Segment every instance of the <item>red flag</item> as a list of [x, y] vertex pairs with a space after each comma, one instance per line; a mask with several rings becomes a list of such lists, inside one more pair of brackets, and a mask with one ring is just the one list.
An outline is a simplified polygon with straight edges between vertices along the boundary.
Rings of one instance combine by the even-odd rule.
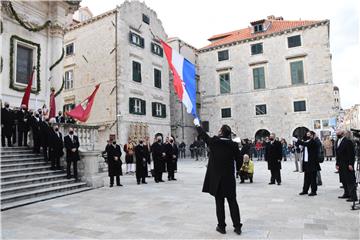
[[95, 89], [92, 94], [83, 101], [73, 109], [65, 113], [68, 115], [82, 122], [86, 122], [88, 119], [90, 115], [90, 113], [94, 100], [96, 93], [100, 85], [101, 84], [99, 84], [95, 86]]
[[29, 100], [32, 86], [34, 71], [35, 73], [35, 66], [32, 70], [30, 77], [28, 81], [28, 84], [25, 90], [25, 91], [24, 95], [22, 99], [21, 105], [26, 105], [27, 109], [28, 108]]
[[50, 104], [49, 104], [50, 106], [49, 119], [54, 118], [55, 118], [56, 114], [56, 110], [55, 95], [55, 89], [53, 89], [51, 90], [50, 99]]

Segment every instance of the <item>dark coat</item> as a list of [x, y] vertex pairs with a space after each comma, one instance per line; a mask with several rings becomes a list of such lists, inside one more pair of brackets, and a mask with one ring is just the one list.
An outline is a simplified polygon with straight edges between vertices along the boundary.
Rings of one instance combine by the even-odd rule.
[[165, 163], [166, 159], [163, 155], [164, 152], [165, 154], [165, 148], [164, 144], [155, 142], [155, 143], [152, 144], [151, 148], [154, 165], [154, 170], [157, 171], [161, 172], [165, 172]]
[[[119, 145], [116, 145], [108, 144], [105, 150], [107, 153], [108, 173], [109, 177], [114, 176], [118, 176], [122, 175], [122, 162], [120, 158], [122, 154], [121, 149]], [[119, 159], [115, 160], [115, 158], [116, 157]]]
[[[169, 143], [167, 144], [165, 144], [166, 162], [167, 164], [167, 170], [173, 170], [173, 171], [177, 169], [178, 152], [178, 148], [175, 143], [173, 145]], [[173, 157], [175, 154], [175, 158]]]
[[[77, 136], [73, 135], [73, 141], [71, 141], [71, 139], [69, 135], [68, 135], [64, 137], [64, 143], [66, 150], [66, 161], [76, 161], [80, 160], [79, 151], [78, 149], [80, 145], [79, 140]], [[74, 148], [76, 148], [76, 150], [77, 151], [73, 152], [70, 150]]]
[[55, 156], [56, 157], [62, 157], [64, 154], [63, 150], [64, 146], [63, 137], [61, 132], [56, 132], [52, 129], [50, 129], [49, 144], [49, 148], [50, 146], [51, 151]]
[[319, 162], [319, 153], [320, 149], [319, 148], [321, 147], [315, 139], [311, 139], [308, 141], [304, 141], [298, 140], [296, 144], [299, 145], [301, 145], [307, 148], [308, 156], [308, 160], [309, 161], [305, 162], [305, 149], [302, 151], [304, 152], [303, 157], [303, 171], [306, 172], [312, 172], [321, 170]]
[[18, 127], [18, 131], [25, 131], [25, 132], [29, 131], [30, 127], [28, 126], [30, 126], [29, 122], [30, 116], [28, 112], [29, 111], [25, 111], [19, 110], [18, 112], [17, 110], [16, 116]]
[[50, 137], [52, 129], [51, 128], [48, 124], [48, 123], [44, 121], [40, 121], [39, 123], [40, 129], [40, 138], [41, 146], [44, 147], [48, 147], [50, 143]]
[[240, 161], [240, 153], [239, 149], [238, 144], [234, 142], [230, 139], [225, 139], [217, 136], [211, 137], [200, 127], [196, 127], [200, 137], [204, 140], [210, 150], [209, 159], [208, 165], [206, 173], [202, 191], [211, 194], [212, 196], [229, 197], [236, 197], [236, 191], [235, 168], [235, 162]]
[[271, 170], [281, 169], [282, 150], [282, 146], [280, 142], [276, 140], [272, 143], [270, 142], [266, 143], [265, 148], [265, 161], [267, 161], [268, 165], [268, 169]]
[[338, 140], [336, 143], [336, 164], [339, 168], [339, 172], [340, 182], [345, 183], [354, 183], [356, 179], [355, 178], [355, 171], [349, 171], [348, 166], [351, 165], [354, 170], [355, 156], [355, 150], [354, 145], [352, 141], [345, 137], [344, 137], [341, 142], [339, 146], [338, 145]]
[[15, 122], [15, 119], [14, 114], [11, 109], [2, 108], [1, 111], [1, 125], [3, 125], [2, 132], [6, 137], [11, 137], [12, 135], [12, 130], [14, 126]]
[[138, 145], [135, 148], [136, 166], [136, 177], [139, 178], [145, 178], [148, 174], [147, 164], [150, 163], [150, 155], [149, 150], [147, 145], [142, 145], [144, 146]]

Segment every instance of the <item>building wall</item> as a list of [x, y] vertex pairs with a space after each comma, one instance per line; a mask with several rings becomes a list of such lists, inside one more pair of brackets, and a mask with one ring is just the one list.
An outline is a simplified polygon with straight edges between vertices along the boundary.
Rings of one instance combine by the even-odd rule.
[[[333, 105], [334, 100], [331, 67], [331, 57], [329, 46], [328, 25], [321, 26], [262, 39], [258, 41], [249, 42], [232, 46], [228, 48], [207, 51], [199, 53], [200, 78], [202, 82], [201, 89], [204, 94], [202, 104], [202, 120], [210, 121], [210, 132], [215, 134], [222, 124], [229, 124], [238, 135], [243, 138], [254, 138], [256, 131], [262, 129], [277, 133], [277, 135], [289, 139], [294, 129], [301, 126], [313, 129], [313, 119], [328, 119], [334, 116]], [[304, 78], [305, 84], [297, 85], [291, 85], [290, 64], [294, 60], [304, 60]], [[252, 69], [263, 65], [265, 69], [265, 89], [254, 90]], [[230, 72], [231, 94], [220, 94], [219, 73]], [[301, 34], [302, 46], [288, 49], [287, 44], [287, 37]], [[306, 100], [307, 112], [294, 112], [293, 105], [294, 100]], [[250, 44], [263, 42], [263, 54], [251, 56]], [[228, 49], [230, 57], [228, 61], [217, 62], [217, 51]], [[256, 104], [267, 104], [267, 114], [260, 116], [255, 115], [255, 108]], [[232, 117], [227, 119], [221, 119], [221, 108], [232, 107]]]
[[[74, 11], [78, 6], [71, 10], [70, 6], [65, 1], [49, 2], [44, 1], [28, 2], [12, 1], [13, 7], [21, 19], [27, 22], [39, 25], [43, 25], [47, 20], [51, 20], [51, 25], [42, 31], [34, 32], [30, 31], [22, 27], [13, 17], [8, 8], [6, 3], [1, 3], [1, 9], [3, 32], [1, 35], [1, 54], [3, 62], [3, 67], [1, 75], [1, 100], [9, 102], [12, 107], [19, 107], [25, 90], [17, 91], [10, 88], [10, 38], [14, 35], [30, 41], [40, 45], [40, 91], [36, 94], [31, 94], [29, 105], [31, 109], [42, 107], [43, 104], [49, 105], [50, 88], [54, 87], [56, 91], [60, 89], [62, 82], [62, 61], [50, 72], [49, 67], [59, 59], [62, 53], [64, 27], [67, 13]], [[57, 108], [62, 106], [61, 98], [56, 98]], [[33, 84], [35, 88], [37, 80], [35, 73]], [[23, 84], [23, 89], [27, 86]], [[14, 54], [14, 59], [17, 57]]]

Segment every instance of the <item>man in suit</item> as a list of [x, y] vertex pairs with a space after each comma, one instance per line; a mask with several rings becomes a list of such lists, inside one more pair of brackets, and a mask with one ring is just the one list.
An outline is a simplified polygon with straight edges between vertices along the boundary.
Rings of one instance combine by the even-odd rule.
[[49, 158], [49, 151], [50, 137], [52, 129], [51, 128], [49, 124], [49, 118], [44, 118], [44, 120], [42, 120], [39, 122], [40, 128], [40, 140], [44, 158], [45, 162], [48, 162]]
[[56, 119], [55, 117], [57, 123], [65, 123], [65, 118], [62, 113], [62, 111], [60, 111], [58, 112], [58, 116], [56, 116]]
[[140, 140], [138, 145], [135, 147], [136, 167], [136, 174], [137, 184], [140, 184], [140, 182], [144, 184], [147, 184], [145, 178], [146, 180], [147, 172], [148, 172], [147, 168], [147, 164], [150, 163], [150, 159], [149, 150], [147, 145], [145, 145], [143, 140]]
[[164, 145], [162, 141], [163, 141], [162, 135], [159, 133], [155, 135], [156, 140], [157, 141], [153, 143], [151, 147], [152, 155], [154, 163], [154, 178], [156, 183], [163, 182], [164, 182], [162, 179], [162, 175], [165, 170], [165, 160], [166, 155]]
[[113, 187], [114, 183], [114, 177], [116, 178], [116, 182], [117, 186], [123, 186], [120, 182], [120, 175], [122, 175], [122, 162], [120, 158], [122, 154], [120, 146], [116, 144], [116, 139], [112, 140], [112, 144], [107, 145], [105, 150], [107, 154], [108, 172], [108, 174], [110, 178], [110, 187]]
[[240, 218], [240, 213], [236, 198], [235, 164], [235, 162], [240, 161], [240, 152], [237, 144], [231, 140], [231, 128], [227, 125], [222, 126], [219, 132], [219, 136], [210, 137], [200, 126], [199, 124], [196, 124], [199, 135], [205, 142], [210, 150], [209, 160], [202, 191], [210, 194], [215, 197], [216, 205], [216, 211], [218, 222], [216, 229], [220, 233], [225, 234], [226, 230], [224, 202], [226, 197], [228, 202], [235, 233], [240, 235], [242, 226]]
[[12, 134], [12, 130], [14, 126], [14, 118], [13, 113], [10, 109], [9, 103], [5, 102], [5, 107], [1, 109], [1, 138], [2, 146], [5, 147], [5, 138], [7, 139], [8, 147], [10, 147], [12, 146], [11, 139]]
[[51, 162], [51, 169], [54, 170], [61, 170], [60, 161], [60, 159], [63, 155], [63, 148], [64, 146], [62, 134], [59, 130], [59, 126], [58, 125], [54, 125], [50, 132], [50, 146], [49, 155]]
[[[317, 184], [316, 180], [317, 176], [317, 172], [321, 170], [318, 157], [319, 157], [319, 146], [317, 140], [315, 140], [315, 132], [309, 131], [306, 135], [304, 141], [294, 138], [295, 144], [304, 146], [303, 163], [304, 179], [303, 190], [298, 195], [303, 195], [307, 194], [310, 196], [317, 196]], [[311, 192], [309, 195], [308, 192], [310, 185], [311, 187]]]
[[338, 197], [346, 199], [348, 201], [357, 201], [358, 199], [356, 191], [356, 181], [354, 165], [355, 161], [355, 150], [353, 142], [345, 136], [345, 131], [341, 130], [337, 130], [336, 135], [337, 135], [336, 150], [336, 168], [339, 172], [340, 181], [343, 185], [344, 190], [344, 194]]
[[41, 139], [41, 121], [42, 121], [39, 113], [38, 112], [34, 112], [36, 113], [30, 118], [30, 125], [32, 130], [33, 140], [33, 152], [36, 153], [40, 153]]
[[178, 157], [178, 149], [174, 141], [173, 137], [170, 137], [169, 140], [169, 144], [168, 142], [165, 146], [166, 159], [168, 175], [168, 181], [174, 181], [178, 180], [174, 177], [174, 173], [176, 169], [176, 165]]
[[21, 107], [21, 108], [17, 113], [18, 134], [18, 146], [28, 146], [27, 143], [27, 137], [29, 129], [29, 117], [30, 117], [28, 113], [27, 107], [24, 103]]
[[268, 165], [268, 170], [270, 170], [271, 174], [270, 184], [275, 184], [275, 180], [279, 186], [280, 184], [281, 186], [281, 172], [280, 174], [281, 167], [282, 151], [282, 147], [281, 142], [275, 139], [275, 134], [271, 133], [269, 137], [269, 141], [266, 145], [265, 148], [265, 161], [267, 161]]
[[71, 177], [71, 162], [73, 165], [73, 167], [74, 177], [77, 181], [78, 179], [77, 166], [77, 161], [81, 160], [80, 159], [79, 152], [79, 146], [80, 146], [78, 137], [75, 134], [74, 136], [74, 132], [73, 128], [69, 128], [69, 133], [68, 135], [64, 137], [64, 143], [66, 151], [67, 172], [67, 178], [70, 179]]

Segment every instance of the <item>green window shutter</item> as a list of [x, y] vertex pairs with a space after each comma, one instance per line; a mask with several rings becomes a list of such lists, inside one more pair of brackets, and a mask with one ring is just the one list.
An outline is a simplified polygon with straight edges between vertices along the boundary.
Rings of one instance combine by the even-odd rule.
[[133, 113], [131, 114], [135, 113], [134, 108], [135, 103], [135, 99], [133, 98], [129, 98], [129, 113]]
[[129, 42], [132, 43], [133, 43], [132, 40], [132, 33], [130, 31], [129, 36]]
[[135, 61], [134, 60], [132, 65], [133, 71], [133, 81], [140, 82], [141, 82], [142, 78], [141, 80], [141, 64]]
[[144, 47], [144, 38], [140, 37], [140, 45], [143, 49]]
[[141, 113], [142, 115], [146, 115], [146, 101], [142, 100], [141, 101]]
[[163, 48], [160, 48], [160, 56], [163, 57]]
[[265, 80], [264, 67], [260, 67], [258, 68], [254, 68], [253, 71], [253, 77], [254, 85], [254, 89], [258, 89], [265, 88]]
[[225, 73], [227, 74], [222, 74], [219, 76], [220, 80], [220, 92], [221, 94], [230, 93], [231, 89], [230, 84], [230, 77], [229, 73]]
[[154, 102], [152, 102], [152, 116], [156, 117], [156, 103]]
[[304, 83], [303, 63], [302, 61], [298, 61], [296, 62], [292, 62], [290, 63], [291, 73], [291, 78], [292, 84], [295, 84]]
[[161, 112], [162, 110], [161, 114], [163, 118], [166, 118], [166, 105], [165, 104], [161, 104], [162, 108], [161, 106]]

